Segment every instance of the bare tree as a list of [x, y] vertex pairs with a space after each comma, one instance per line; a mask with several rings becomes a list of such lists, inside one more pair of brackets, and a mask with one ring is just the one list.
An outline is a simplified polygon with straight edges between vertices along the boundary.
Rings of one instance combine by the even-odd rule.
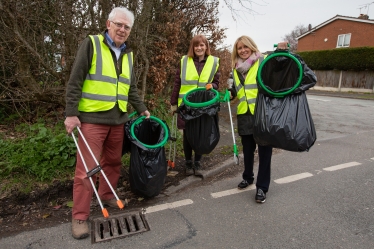
[[296, 26], [291, 32], [287, 34], [282, 38], [284, 41], [288, 41], [288, 42], [290, 45], [290, 51], [292, 52], [296, 52], [297, 50], [297, 48], [298, 42], [296, 38], [306, 32], [308, 29], [307, 27], [301, 24], [300, 24]]
[[26, 119], [32, 118], [42, 109], [47, 109], [51, 106], [64, 106], [65, 83], [69, 77], [70, 69], [79, 43], [88, 33], [100, 29], [91, 20], [96, 19], [90, 17], [89, 8], [93, 9], [92, 1], [80, 1], [68, 0], [64, 1], [50, 0], [18, 1], [12, 0], [0, 1], [0, 28], [2, 35], [0, 39], [1, 46], [0, 53], [1, 60], [0, 65], [0, 104], [17, 112]]
[[230, 11], [232, 17], [235, 22], [239, 19], [246, 21], [245, 17], [247, 14], [254, 15], [258, 14], [257, 10], [256, 12], [253, 6], [256, 5], [266, 5], [267, 3], [261, 0], [254, 1], [250, 0], [240, 0], [236, 1], [228, 0], [223, 0], [223, 2], [227, 7]]
[[151, 109], [154, 105], [159, 95], [167, 96], [171, 91], [176, 68], [182, 55], [186, 53], [191, 37], [197, 33], [203, 33], [208, 37], [213, 50], [221, 43], [224, 37], [224, 30], [219, 28], [218, 21], [218, 0], [83, 0], [78, 1], [72, 0], [59, 1], [55, 0], [36, 0], [30, 1], [0, 0], [0, 74], [0, 105], [11, 112], [18, 113], [27, 120], [34, 118], [44, 109], [64, 108], [64, 99], [66, 86], [79, 44], [90, 34], [97, 34], [105, 30], [105, 24], [109, 11], [116, 6], [125, 6], [134, 12], [136, 20], [128, 42], [133, 47], [135, 58], [134, 69], [138, 78], [139, 92], [149, 103]]
[[187, 52], [190, 40], [197, 33], [206, 35], [211, 45], [213, 50], [223, 41], [224, 35], [224, 30], [219, 28], [218, 23], [218, 0], [210, 1], [203, 0], [181, 1], [154, 0], [152, 1], [145, 1], [137, 11], [138, 15], [137, 21], [134, 27], [135, 31], [134, 35], [129, 36], [131, 40], [136, 40], [137, 64], [139, 65], [137, 74], [141, 75], [139, 81], [143, 93], [148, 95], [148, 106], [154, 106], [156, 100], [160, 94], [166, 96], [172, 91], [176, 68], [179, 64], [180, 57]]
[[214, 55], [220, 58], [220, 79], [219, 90], [222, 91], [226, 90], [228, 88], [227, 83], [231, 70], [232, 72], [231, 63], [231, 51], [230, 51], [226, 48], [222, 48], [215, 51], [213, 51]]

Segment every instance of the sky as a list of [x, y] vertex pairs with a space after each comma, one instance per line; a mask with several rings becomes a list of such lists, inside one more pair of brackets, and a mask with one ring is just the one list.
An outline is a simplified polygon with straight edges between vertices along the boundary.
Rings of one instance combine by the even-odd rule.
[[230, 11], [223, 2], [223, 0], [220, 0], [219, 13], [219, 23], [222, 28], [227, 28], [226, 32], [226, 38], [224, 44], [228, 46], [230, 50], [236, 39], [242, 35], [248, 35], [254, 40], [261, 52], [269, 51], [273, 51], [273, 45], [281, 42], [283, 37], [288, 34], [299, 25], [303, 25], [307, 28], [310, 23], [314, 27], [338, 15], [353, 17], [357, 17], [361, 14], [367, 14], [370, 19], [374, 19], [374, 0], [252, 0], [252, 5], [246, 4], [255, 12], [244, 11], [242, 7], [238, 4], [239, 0], [227, 0], [227, 2], [232, 2], [235, 9], [243, 11], [237, 13], [236, 22], [233, 18]]

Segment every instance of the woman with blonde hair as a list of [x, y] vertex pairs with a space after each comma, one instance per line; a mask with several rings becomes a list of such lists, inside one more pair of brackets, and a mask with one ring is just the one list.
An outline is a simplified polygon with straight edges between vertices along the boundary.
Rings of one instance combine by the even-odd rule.
[[[171, 109], [173, 114], [181, 104], [186, 93], [198, 87], [204, 87], [208, 90], [212, 88], [218, 89], [219, 79], [220, 73], [218, 72], [219, 66], [219, 58], [212, 56], [210, 51], [210, 47], [207, 38], [203, 35], [200, 34], [193, 37], [190, 43], [187, 55], [183, 56], [180, 61], [180, 64], [177, 68], [173, 91], [170, 99]], [[178, 114], [177, 128], [183, 130], [183, 146], [185, 157], [185, 172], [187, 176], [191, 175], [202, 176], [200, 160], [203, 156], [195, 153], [193, 162], [192, 157], [193, 150], [186, 137], [185, 124], [184, 120]]]
[[[231, 98], [237, 97], [240, 100], [237, 108], [237, 120], [238, 132], [240, 136], [243, 147], [244, 163], [244, 171], [242, 175], [243, 180], [238, 185], [238, 189], [245, 189], [254, 182], [254, 175], [253, 171], [254, 157], [256, 146], [258, 147], [259, 165], [256, 184], [256, 193], [255, 198], [256, 202], [261, 203], [265, 202], [270, 183], [270, 174], [272, 151], [272, 147], [257, 145], [254, 139], [253, 134], [254, 117], [255, 105], [258, 92], [256, 81], [257, 72], [260, 64], [263, 60], [264, 56], [259, 50], [252, 38], [244, 35], [238, 38], [234, 44], [232, 54], [232, 64], [233, 86], [230, 90]], [[278, 43], [278, 49], [286, 49], [287, 43], [283, 42]]]

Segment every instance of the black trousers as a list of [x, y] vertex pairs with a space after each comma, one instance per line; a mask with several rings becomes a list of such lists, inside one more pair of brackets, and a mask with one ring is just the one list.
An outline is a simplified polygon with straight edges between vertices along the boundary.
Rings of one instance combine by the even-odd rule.
[[[188, 140], [184, 129], [183, 132], [183, 148], [185, 156], [185, 160], [192, 160], [192, 152], [193, 150]], [[195, 156], [194, 161], [200, 161], [202, 157], [202, 155], [198, 154], [195, 153]]]
[[[259, 164], [256, 184], [256, 188], [260, 188], [266, 193], [269, 189], [271, 174], [271, 167], [272, 147], [266, 146], [262, 146], [258, 145]], [[248, 181], [250, 183], [254, 181], [253, 164], [254, 166], [254, 155], [256, 147], [256, 143], [252, 135], [244, 135], [240, 137], [243, 146], [244, 162], [245, 169], [242, 175], [243, 179]]]

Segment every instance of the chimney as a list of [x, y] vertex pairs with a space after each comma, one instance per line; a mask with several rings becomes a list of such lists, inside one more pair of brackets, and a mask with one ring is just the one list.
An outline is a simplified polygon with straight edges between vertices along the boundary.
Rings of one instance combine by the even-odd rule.
[[367, 20], [369, 19], [369, 16], [365, 14], [360, 14], [360, 17], [359, 15], [358, 19], [362, 19]]
[[308, 26], [308, 30], [309, 32], [312, 28], [312, 25], [310, 23]]

